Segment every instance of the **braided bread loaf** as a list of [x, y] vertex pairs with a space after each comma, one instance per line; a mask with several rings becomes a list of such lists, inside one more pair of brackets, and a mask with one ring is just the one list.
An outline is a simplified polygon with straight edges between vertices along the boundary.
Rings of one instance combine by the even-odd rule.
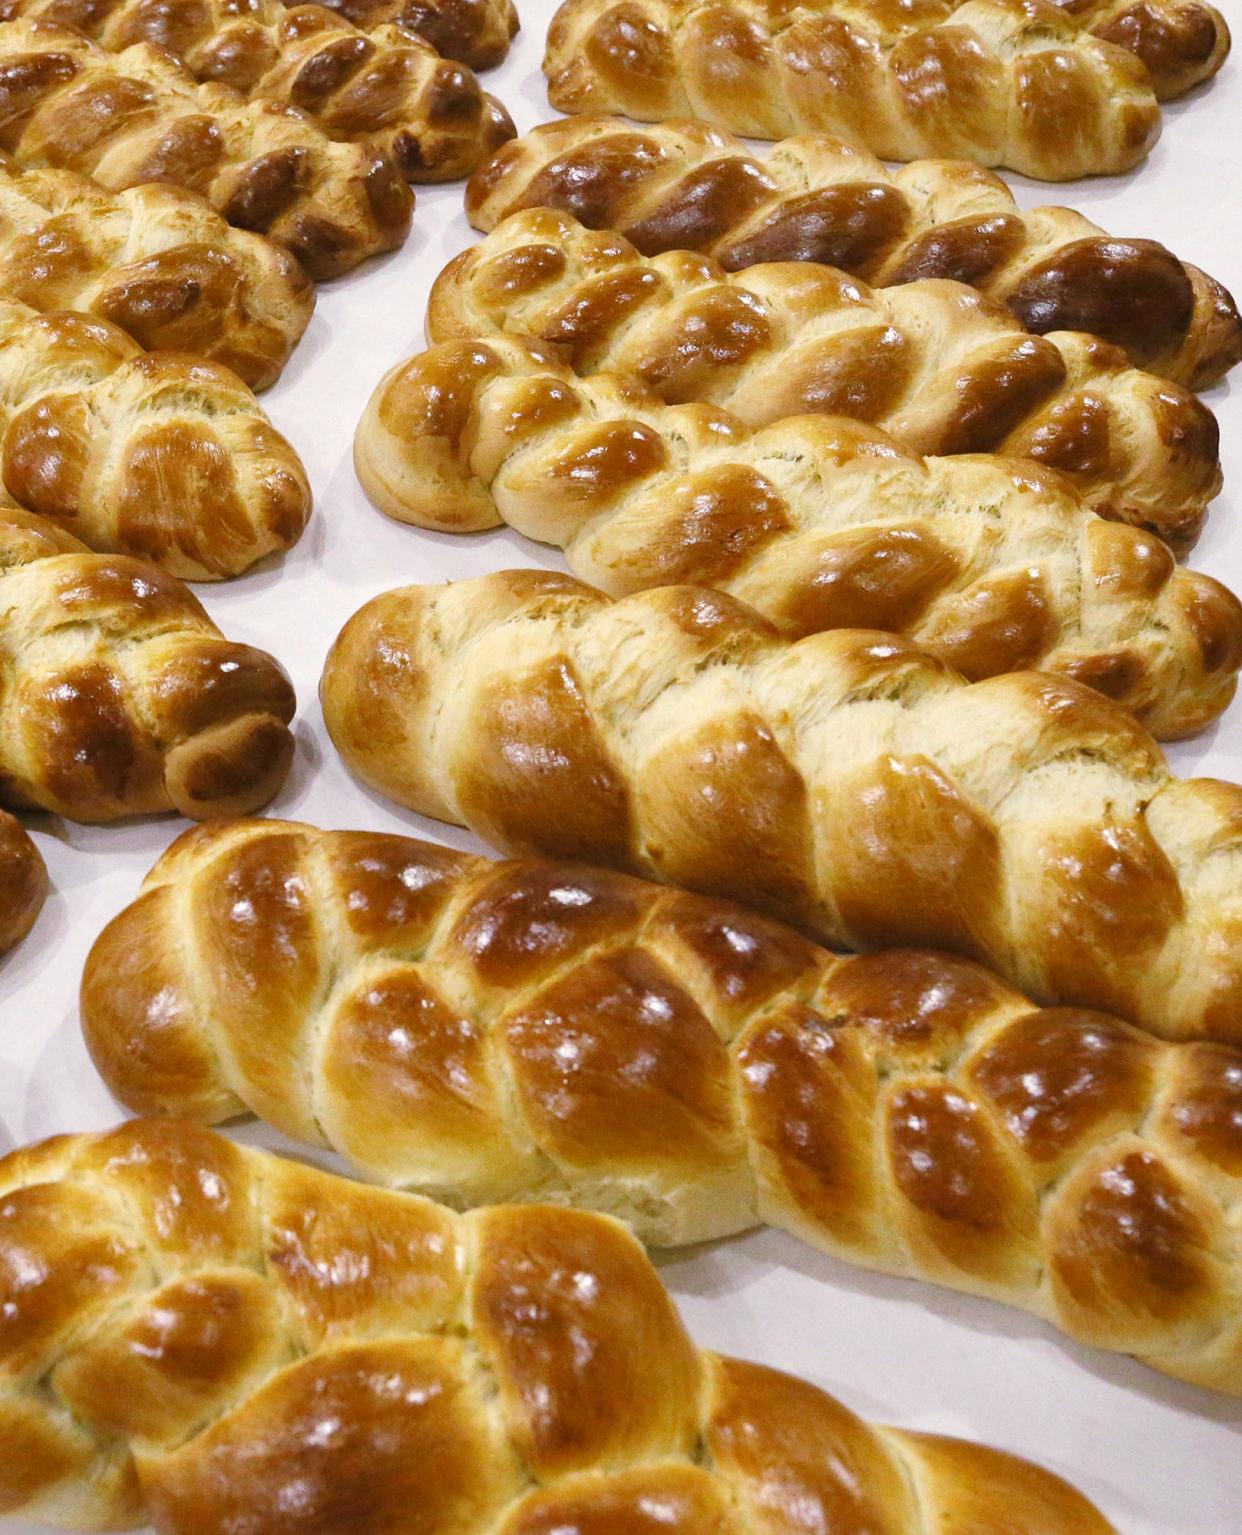
[[696, 1350], [643, 1250], [618, 1223], [584, 1212], [533, 1206], [460, 1215], [422, 1199], [366, 1188], [174, 1122], [140, 1121], [101, 1136], [60, 1137], [0, 1161], [0, 1364], [0, 1511], [78, 1529], [117, 1529], [149, 1518], [161, 1535], [287, 1535], [294, 1530], [373, 1535], [550, 1535], [551, 1530], [716, 1535], [853, 1527], [898, 1535], [1005, 1528], [1006, 1535], [1113, 1535], [1102, 1515], [1062, 1481], [1014, 1457], [955, 1440], [870, 1426], [807, 1381]]
[[1082, 332], [1033, 337], [1005, 310], [964, 285], [935, 280], [872, 291], [836, 269], [801, 263], [764, 264], [731, 277], [709, 258], [679, 251], [645, 259], [622, 237], [588, 231], [569, 216], [551, 210], [525, 210], [449, 263], [432, 288], [427, 327], [431, 341], [509, 333], [554, 344], [578, 374], [634, 373], [669, 402], [704, 401], [725, 407], [751, 427], [810, 412], [844, 415], [881, 426], [914, 452], [939, 455], [995, 451], [1025, 457], [1064, 473], [1095, 512], [1157, 531], [1180, 550], [1194, 543], [1208, 502], [1220, 491], [1219, 428], [1210, 411], [1191, 393], [1130, 367], [1123, 353]]
[[65, 170], [21, 170], [9, 157], [0, 155], [0, 288], [6, 296], [39, 310], [73, 309], [116, 323], [145, 348], [186, 350], [233, 369], [251, 388], [262, 389], [275, 382], [305, 329], [314, 305], [314, 290], [299, 264], [281, 247], [260, 236], [230, 227], [202, 198], [168, 184], [151, 183], [112, 195], [81, 175]]
[[1038, 1008], [974, 964], [914, 950], [841, 960], [743, 909], [607, 873], [543, 861], [497, 865], [420, 841], [258, 820], [189, 831], [156, 863], [139, 898], [100, 935], [85, 966], [82, 1017], [90, 1052], [109, 1086], [130, 1108], [216, 1121], [253, 1110], [295, 1138], [338, 1150], [367, 1178], [441, 1197], [456, 1208], [530, 1198], [580, 1204], [626, 1218], [644, 1241], [667, 1246], [717, 1238], [767, 1220], [848, 1261], [999, 1298], [1040, 1314], [1083, 1343], [1138, 1354], [1178, 1376], [1242, 1396], [1242, 1234], [1229, 1216], [1242, 1194], [1242, 1051], [1219, 1045], [1165, 1045], [1101, 1013]]
[[47, 891], [47, 870], [34, 842], [15, 818], [0, 809], [0, 955], [16, 945], [29, 931], [41, 910]]
[[302, 465], [288, 442], [275, 430], [251, 392], [227, 369], [178, 352], [145, 353], [123, 332], [104, 321], [70, 313], [35, 314], [24, 306], [0, 299], [0, 467], [4, 488], [18, 504], [64, 524], [94, 549], [141, 555], [184, 579], [215, 579], [239, 574], [265, 555], [289, 548], [301, 536], [311, 509], [311, 493]]
[[368, 28], [385, 23], [396, 23], [425, 37], [441, 55], [479, 70], [490, 69], [505, 60], [512, 39], [519, 31], [519, 17], [513, 0], [323, 0], [328, 7], [360, 27]]
[[970, 685], [925, 650], [870, 631], [842, 630], [786, 644], [752, 609], [709, 589], [675, 585], [616, 602], [560, 573], [508, 571], [439, 588], [408, 586], [370, 601], [346, 624], [328, 659], [320, 689], [329, 733], [352, 771], [402, 806], [469, 827], [502, 850], [586, 860], [741, 900], [847, 948], [934, 945], [982, 959], [1038, 1000], [1102, 1008], [1172, 1038], [1242, 1041], [1242, 788], [1213, 780], [1175, 781], [1159, 749], [1128, 714], [1071, 681], [1026, 671]]
[[13, 806], [40, 806], [74, 820], [99, 822], [173, 809], [192, 819], [249, 812], [268, 802], [286, 777], [294, 747], [288, 726], [296, 704], [281, 667], [267, 653], [225, 640], [186, 586], [145, 561], [92, 554], [66, 532], [28, 513], [0, 508], [0, 797]]
[[469, 181], [466, 197], [470, 221], [485, 232], [518, 209], [548, 206], [567, 212], [589, 227], [619, 229], [645, 255], [686, 247], [711, 255], [730, 271], [772, 261], [819, 261], [884, 287], [922, 278], [947, 278], [971, 284], [1009, 307], [1029, 331], [1087, 331], [1126, 350], [1134, 364], [1197, 389], [1214, 383], [1242, 358], [1242, 317], [1222, 284], [1150, 241], [1115, 239], [1072, 209], [1048, 207], [1021, 212], [1007, 187], [990, 172], [967, 162], [921, 161], [892, 172], [875, 157], [838, 139], [815, 135], [786, 140], [758, 160], [743, 143], [699, 123], [670, 122], [644, 127], [607, 117], [574, 117], [541, 126], [502, 147]]
[[564, 0], [550, 27], [544, 64], [550, 103], [563, 112], [619, 112], [648, 122], [687, 114], [749, 137], [773, 139], [800, 132], [835, 132], [889, 160], [909, 161], [925, 156], [952, 156], [1055, 181], [1130, 169], [1145, 158], [1160, 133], [1160, 112], [1147, 71], [1131, 53], [1086, 33], [1066, 12], [1044, 0], [966, 0], [941, 17], [939, 0], [931, 0], [932, 25], [908, 31], [902, 22], [910, 7], [882, 0]]
[[306, 113], [267, 100], [250, 103], [228, 87], [198, 83], [172, 55], [143, 43], [116, 54], [106, 52], [75, 32], [40, 21], [14, 21], [0, 26], [0, 145], [25, 166], [61, 166], [81, 172], [113, 191], [151, 181], [170, 181], [202, 193], [232, 224], [266, 233], [296, 254], [312, 277], [327, 278], [349, 270], [368, 257], [399, 246], [408, 234], [413, 200], [407, 186], [387, 156], [363, 145], [334, 144]]
[[754, 434], [724, 411], [703, 405], [668, 406], [623, 375], [578, 380], [546, 350], [502, 336], [486, 342], [446, 343], [389, 371], [357, 428], [355, 460], [362, 485], [378, 507], [400, 520], [459, 533], [507, 522], [528, 536], [563, 547], [575, 572], [615, 595], [687, 580], [710, 584], [754, 605], [791, 637], [841, 627], [874, 627], [916, 637], [974, 680], [1033, 665], [1078, 678], [1123, 703], [1165, 739], [1195, 732], [1220, 714], [1233, 695], [1242, 658], [1242, 603], [1211, 578], [1178, 567], [1158, 538], [1096, 517], [1058, 475], [1028, 463], [984, 455], [919, 459], [878, 430], [830, 415], [784, 419]]

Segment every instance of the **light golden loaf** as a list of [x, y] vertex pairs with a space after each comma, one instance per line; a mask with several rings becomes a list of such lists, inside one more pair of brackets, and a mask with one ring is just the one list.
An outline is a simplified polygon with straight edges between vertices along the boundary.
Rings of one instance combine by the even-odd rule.
[[747, 137], [776, 140], [797, 133], [835, 133], [889, 161], [951, 156], [1055, 182], [1126, 171], [1143, 161], [1161, 132], [1160, 111], [1149, 72], [1133, 54], [1086, 31], [1063, 9], [1044, 0], [971, 0], [947, 6], [933, 0], [911, 5], [894, 0], [564, 0], [549, 28], [544, 64], [551, 106], [566, 113], [618, 112], [647, 122], [688, 115]]
[[684, 247], [711, 256], [729, 271], [773, 261], [810, 261], [840, 267], [880, 288], [929, 277], [962, 281], [1005, 304], [1031, 332], [1083, 330], [1124, 349], [1135, 365], [1196, 389], [1212, 385], [1242, 358], [1242, 318], [1224, 286], [1151, 240], [1115, 238], [1074, 210], [1047, 206], [1022, 212], [1004, 182], [973, 163], [923, 160], [892, 171], [863, 149], [821, 134], [787, 139], [760, 158], [739, 140], [697, 122], [675, 121], [643, 126], [617, 118], [577, 116], [545, 124], [505, 145], [472, 176], [467, 188], [467, 214], [485, 232], [517, 210], [546, 206], [565, 211], [590, 228], [619, 230], [646, 256]]
[[413, 202], [409, 187], [388, 157], [363, 144], [333, 143], [314, 119], [296, 108], [269, 101], [248, 101], [229, 87], [199, 83], [171, 54], [143, 42], [115, 54], [99, 48], [77, 32], [45, 22], [21, 20], [0, 25], [0, 147], [25, 167], [59, 167], [79, 171], [113, 192], [151, 181], [168, 181], [201, 193], [232, 225], [266, 234], [290, 250], [315, 280], [340, 275], [368, 257], [399, 247], [408, 233]]
[[296, 706], [289, 680], [270, 654], [224, 638], [186, 586], [145, 560], [91, 553], [66, 532], [41, 518], [0, 506], [0, 801], [15, 807], [39, 807], [76, 821], [97, 822], [174, 810], [191, 819], [249, 813], [268, 802], [286, 778], [294, 748], [288, 725]]
[[430, 342], [508, 334], [549, 343], [579, 376], [632, 372], [670, 404], [697, 401], [723, 406], [752, 428], [813, 411], [877, 424], [912, 452], [934, 455], [988, 452], [1026, 458], [1066, 476], [1093, 511], [1158, 532], [1179, 552], [1191, 546], [1221, 485], [1218, 424], [1210, 411], [1190, 392], [1129, 366], [1125, 354], [1082, 332], [1031, 336], [1006, 309], [964, 285], [936, 279], [875, 291], [837, 269], [806, 263], [770, 263], [727, 275], [713, 259], [684, 251], [644, 258], [620, 235], [590, 231], [563, 212], [530, 209], [513, 215], [445, 267], [432, 288], [426, 323]]
[[22, 170], [7, 156], [0, 155], [0, 284], [6, 297], [40, 311], [73, 310], [116, 324], [144, 348], [188, 351], [229, 368], [254, 390], [274, 384], [303, 333], [314, 306], [314, 289], [302, 268], [286, 249], [261, 236], [232, 228], [201, 197], [166, 183], [149, 183], [113, 195], [72, 170]]
[[0, 1160], [0, 1436], [0, 1512], [61, 1527], [104, 1531], [150, 1522], [160, 1535], [288, 1535], [291, 1530], [339, 1535], [551, 1535], [552, 1531], [717, 1535], [854, 1527], [902, 1535], [1006, 1528], [1007, 1535], [1116, 1535], [1101, 1513], [1058, 1478], [1014, 1457], [961, 1441], [869, 1425], [809, 1382], [696, 1349], [643, 1249], [617, 1222], [586, 1212], [535, 1206], [459, 1214], [421, 1198], [363, 1187], [172, 1121], [145, 1120], [96, 1136], [59, 1137]]
[[754, 606], [791, 638], [840, 627], [885, 629], [918, 640], [973, 680], [1032, 666], [1078, 678], [1123, 704], [1163, 739], [1194, 733], [1219, 715], [1233, 696], [1242, 655], [1242, 603], [1213, 579], [1177, 566], [1166, 545], [1150, 534], [1097, 517], [1058, 474], [1026, 461], [981, 454], [922, 459], [876, 429], [845, 418], [819, 415], [787, 418], [754, 433], [730, 413], [702, 404], [668, 406], [629, 375], [576, 376], [546, 348], [505, 337], [442, 344], [392, 369], [375, 392], [356, 431], [355, 462], [363, 488], [380, 509], [399, 520], [454, 533], [509, 524], [531, 538], [562, 547], [574, 572], [614, 595], [688, 581], [714, 586]]
[[249, 389], [230, 370], [183, 352], [144, 352], [124, 331], [104, 321], [73, 313], [36, 314], [23, 305], [0, 299], [0, 477], [11, 500], [66, 527], [94, 550], [138, 555], [187, 580], [234, 577], [268, 554], [286, 550], [299, 539], [311, 511], [311, 493], [303, 467], [289, 443], [276, 431]]
[[31, 929], [44, 903], [48, 884], [46, 867], [33, 841], [14, 817], [0, 809], [0, 956], [15, 946]]
[[1025, 671], [970, 684], [924, 649], [875, 631], [839, 630], [790, 643], [740, 601], [702, 587], [671, 586], [616, 601], [560, 573], [522, 569], [436, 587], [408, 586], [372, 599], [342, 629], [320, 682], [326, 725], [348, 768], [376, 790], [418, 813], [467, 826], [503, 852], [592, 862], [741, 901], [837, 946], [858, 950], [905, 946], [943, 948], [981, 960], [1039, 1002], [1098, 1008], [1174, 1039], [1242, 1040], [1242, 787], [1213, 780], [1175, 780], [1160, 750], [1128, 713], [1071, 680]]
[[254, 1111], [296, 1140], [335, 1150], [365, 1179], [441, 1198], [455, 1209], [527, 1199], [568, 1203], [624, 1218], [643, 1241], [663, 1247], [716, 1239], [767, 1221], [853, 1264], [933, 1281], [1030, 1309], [1084, 1344], [1135, 1353], [1172, 1375], [1242, 1396], [1242, 1235], [1229, 1217], [1242, 1192], [1242, 1050], [1221, 1045], [1166, 1045], [1100, 1012], [1036, 1007], [978, 965], [921, 950], [839, 958], [742, 908], [602, 871], [544, 860], [497, 863], [405, 838], [263, 820], [197, 827], [177, 840], [91, 950], [83, 980], [81, 1021], [103, 1079], [129, 1109], [213, 1122]]

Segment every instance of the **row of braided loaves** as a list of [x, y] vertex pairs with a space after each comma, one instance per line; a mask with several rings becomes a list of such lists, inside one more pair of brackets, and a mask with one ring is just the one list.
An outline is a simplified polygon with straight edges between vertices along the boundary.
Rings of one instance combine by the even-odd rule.
[[750, 137], [772, 139], [803, 132], [837, 133], [888, 160], [909, 161], [925, 156], [951, 156], [1055, 181], [1130, 169], [1145, 157], [1160, 134], [1160, 111], [1149, 72], [1133, 54], [1084, 30], [1065, 10], [1044, 0], [970, 0], [946, 8], [933, 0], [912, 7], [886, 0], [565, 0], [550, 25], [544, 66], [551, 105], [566, 113], [615, 111], [646, 121], [688, 115]]
[[869, 153], [838, 139], [813, 135], [788, 140], [758, 159], [744, 144], [700, 123], [677, 121], [645, 126], [607, 117], [572, 117], [537, 128], [502, 147], [471, 179], [467, 189], [467, 215], [484, 232], [521, 209], [545, 206], [564, 211], [591, 228], [620, 230], [645, 256], [684, 248], [711, 256], [729, 271], [767, 262], [808, 261], [839, 267], [879, 288], [931, 277], [965, 282], [1006, 305], [1031, 332], [1083, 330], [1124, 349], [1135, 365], [1197, 389], [1215, 383], [1242, 358], [1242, 318], [1223, 285], [1152, 241], [1114, 238], [1074, 210], [1047, 206], [1021, 212], [1008, 189], [991, 172], [969, 162], [921, 161], [892, 172]]
[[365, 145], [390, 158], [408, 180], [418, 182], [450, 180], [467, 174], [515, 132], [510, 118], [497, 100], [484, 92], [470, 69], [442, 58], [426, 39], [395, 25], [380, 25], [368, 35], [324, 6], [309, 4], [286, 9], [276, 0], [259, 10], [240, 11], [231, 0], [159, 0], [125, 0], [116, 6], [65, 5], [62, 0], [3, 0], [0, 15], [71, 24], [112, 52], [140, 43], [155, 44], [176, 55], [198, 80], [228, 85], [249, 99], [296, 107], [312, 116], [330, 139]]
[[[386, 23], [396, 23], [423, 36], [446, 58], [455, 59], [477, 70], [489, 69], [503, 61], [519, 28], [519, 16], [513, 0], [323, 0], [327, 6], [363, 29]], [[61, 0], [61, 4], [94, 4], [98, 0]], [[273, 0], [253, 0], [257, 7], [265, 9]]]
[[728, 275], [711, 258], [681, 251], [645, 258], [622, 236], [590, 231], [565, 213], [528, 209], [507, 218], [486, 239], [457, 256], [434, 283], [426, 329], [431, 342], [508, 333], [552, 344], [578, 374], [633, 373], [670, 403], [701, 401], [723, 406], [751, 427], [810, 412], [846, 416], [882, 427], [913, 452], [931, 455], [994, 452], [1029, 458], [1066, 476], [1094, 511], [1156, 531], [1180, 551], [1194, 543], [1208, 503], [1221, 489], [1218, 423], [1193, 393], [1130, 366], [1125, 354], [1085, 333], [1059, 332], [1034, 337], [1004, 308], [963, 285], [935, 279], [874, 291], [837, 269], [809, 263], [771, 263]]
[[421, 1198], [367, 1188], [173, 1122], [146, 1120], [97, 1136], [61, 1137], [0, 1160], [0, 1441], [0, 1511], [63, 1527], [104, 1530], [151, 1522], [161, 1535], [288, 1535], [291, 1530], [410, 1535], [744, 1535], [794, 1529], [936, 1535], [1005, 1530], [1011, 1535], [1114, 1535], [1101, 1513], [1063, 1482], [1030, 1464], [971, 1443], [869, 1425], [809, 1382], [696, 1349], [643, 1250], [621, 1225], [597, 1214], [531, 1205], [461, 1215]]
[[881, 628], [917, 639], [973, 680], [1032, 666], [1075, 677], [1122, 703], [1164, 739], [1193, 733], [1217, 717], [1233, 696], [1242, 656], [1242, 603], [1212, 578], [1179, 567], [1158, 537], [1096, 516], [1059, 475], [1028, 462], [980, 454], [922, 459], [880, 431], [845, 418], [819, 415], [784, 419], [754, 433], [724, 410], [699, 404], [670, 406], [624, 374], [579, 379], [546, 348], [500, 336], [484, 342], [448, 342], [395, 367], [381, 382], [358, 427], [354, 457], [363, 487], [382, 511], [415, 525], [462, 532], [508, 523], [528, 536], [563, 547], [573, 571], [615, 595], [681, 582], [710, 584], [754, 606], [790, 637], [843, 628]]
[[326, 724], [348, 767], [376, 789], [415, 812], [467, 826], [502, 851], [581, 859], [742, 901], [855, 951], [905, 944], [949, 949], [984, 961], [1038, 1001], [1102, 1008], [1170, 1039], [1242, 1039], [1242, 788], [1218, 781], [1175, 779], [1158, 747], [1127, 713], [1073, 681], [1027, 671], [970, 684], [927, 651], [875, 631], [841, 630], [790, 643], [739, 601], [702, 587], [670, 586], [615, 602], [563, 574], [521, 570], [435, 587], [406, 587], [371, 600], [347, 623], [329, 655], [320, 688]]
[[0, 809], [0, 955], [15, 945], [28, 933], [41, 909], [47, 892], [47, 871], [34, 842], [14, 817]]
[[294, 745], [288, 726], [296, 705], [289, 681], [271, 655], [224, 639], [185, 585], [143, 560], [91, 553], [68, 533], [27, 512], [0, 509], [0, 800], [17, 808], [39, 807], [78, 821], [98, 822], [174, 809], [192, 819], [247, 813], [267, 803], [287, 775]]
[[272, 425], [252, 393], [227, 369], [188, 354], [144, 351], [122, 331], [102, 320], [72, 313], [36, 314], [20, 304], [0, 300], [0, 474], [4, 489], [16, 504], [60, 523], [94, 549], [140, 555], [186, 579], [215, 579], [238, 575], [264, 556], [287, 549], [299, 538], [311, 512], [311, 491], [298, 456]]
[[1181, 1378], [1242, 1396], [1242, 1234], [1230, 1216], [1242, 1193], [1242, 1050], [1217, 1044], [1164, 1044], [1099, 1012], [1037, 1007], [975, 964], [910, 949], [841, 959], [738, 907], [612, 874], [542, 860], [499, 864], [409, 839], [256, 819], [189, 831], [156, 864], [137, 899], [99, 937], [85, 967], [81, 1014], [88, 1045], [105, 1081], [130, 1109], [213, 1122], [254, 1111], [297, 1140], [339, 1151], [365, 1178], [442, 1198], [455, 1208], [533, 1199], [575, 1203], [624, 1218], [645, 1242], [671, 1246], [723, 1237], [766, 1220], [850, 1262], [986, 1295], [1040, 1314], [1082, 1343], [1132, 1353]]
[[366, 258], [401, 245], [408, 232], [413, 204], [410, 190], [387, 156], [366, 146], [332, 142], [314, 120], [295, 108], [267, 101], [248, 102], [229, 87], [198, 83], [172, 55], [144, 43], [112, 55], [73, 31], [42, 22], [16, 21], [0, 25], [0, 146], [25, 167], [56, 166], [78, 171], [113, 191], [163, 179], [199, 192], [233, 225], [265, 233], [292, 251], [316, 280], [341, 274]]

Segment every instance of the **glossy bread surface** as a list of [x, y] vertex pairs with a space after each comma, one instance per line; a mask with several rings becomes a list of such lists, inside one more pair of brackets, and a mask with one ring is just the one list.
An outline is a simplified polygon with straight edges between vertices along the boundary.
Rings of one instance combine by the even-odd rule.
[[41, 910], [47, 892], [47, 872], [42, 859], [33, 841], [14, 817], [0, 809], [0, 955], [16, 945], [29, 931]]

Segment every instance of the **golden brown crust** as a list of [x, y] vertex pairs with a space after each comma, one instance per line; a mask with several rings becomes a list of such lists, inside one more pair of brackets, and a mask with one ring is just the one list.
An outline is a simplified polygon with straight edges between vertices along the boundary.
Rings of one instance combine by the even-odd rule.
[[1163, 100], [1178, 97], [1218, 73], [1232, 46], [1229, 28], [1221, 11], [1201, 0], [1053, 0], [1099, 37], [1133, 52], [1148, 69], [1158, 97]]
[[839, 266], [879, 287], [924, 278], [947, 278], [971, 284], [1006, 305], [1032, 331], [1085, 330], [1124, 349], [1135, 364], [1193, 388], [1207, 387], [1242, 359], [1242, 320], [1230, 295], [1219, 283], [1151, 241], [1113, 238], [1074, 210], [1048, 207], [1022, 212], [1003, 183], [982, 168], [962, 162], [920, 161], [892, 172], [873, 156], [838, 139], [809, 135], [784, 141], [761, 159], [731, 136], [689, 121], [642, 126], [610, 117], [576, 117], [540, 126], [505, 146], [474, 174], [467, 188], [467, 212], [475, 226], [487, 231], [519, 209], [547, 206], [567, 212], [592, 229], [618, 229], [647, 256], [679, 248], [701, 251], [732, 271], [763, 262], [801, 260]]
[[1063, 10], [1042, 0], [932, 0], [916, 7], [879, 0], [564, 0], [551, 25], [544, 65], [551, 105], [568, 113], [618, 111], [645, 121], [689, 115], [747, 136], [772, 139], [803, 132], [835, 132], [886, 159], [908, 161], [927, 156], [953, 156], [988, 166], [1004, 165], [1040, 179], [1060, 180], [1130, 169], [1146, 156], [1160, 132], [1160, 113], [1148, 71], [1130, 52], [1091, 35]]
[[413, 202], [409, 189], [387, 156], [363, 144], [333, 143], [311, 116], [282, 103], [261, 99], [250, 103], [229, 87], [198, 83], [172, 54], [144, 42], [110, 54], [74, 31], [45, 22], [20, 20], [0, 27], [0, 146], [24, 166], [56, 165], [83, 173], [113, 191], [164, 179], [201, 193], [233, 225], [263, 233], [290, 249], [314, 279], [336, 276], [370, 256], [398, 247], [408, 234]]
[[16, 945], [29, 931], [41, 910], [47, 891], [47, 870], [34, 842], [15, 818], [0, 809], [0, 955]]
[[42, 1522], [103, 1530], [149, 1521], [168, 1535], [226, 1529], [273, 1535], [295, 1526], [308, 1535], [392, 1535], [414, 1509], [423, 1535], [547, 1535], [552, 1528], [601, 1535], [742, 1535], [754, 1525], [747, 1511], [838, 1530], [842, 1512], [868, 1509], [868, 1530], [901, 1535], [1003, 1519], [1014, 1535], [1114, 1535], [1105, 1518], [1066, 1484], [1033, 1466], [982, 1447], [870, 1426], [806, 1381], [695, 1350], [653, 1268], [625, 1229], [601, 1216], [534, 1205], [459, 1216], [428, 1201], [362, 1187], [170, 1121], [143, 1120], [98, 1137], [64, 1137], [0, 1161], [0, 1297], [5, 1313], [0, 1428], [24, 1453], [0, 1461], [0, 1510]]
[[[1150, 534], [1096, 517], [1058, 474], [1028, 461], [978, 454], [922, 459], [876, 428], [828, 415], [783, 418], [754, 433], [725, 410], [702, 404], [667, 405], [628, 373], [578, 378], [548, 347], [500, 336], [442, 344], [390, 370], [368, 404], [355, 437], [355, 462], [364, 490], [386, 514], [417, 525], [461, 532], [509, 523], [527, 536], [561, 546], [573, 571], [615, 595], [683, 581], [712, 585], [750, 603], [791, 637], [842, 627], [886, 628], [924, 643], [974, 680], [1029, 666], [1069, 674], [1122, 703], [1165, 739], [1191, 733], [1216, 717], [1232, 698], [1242, 657], [1242, 603], [1211, 578], [1177, 567], [1167, 548]], [[617, 824], [600, 797], [608, 776], [601, 771], [594, 800], [600, 825]]]
[[185, 585], [146, 561], [91, 553], [66, 533], [27, 512], [0, 508], [0, 667], [7, 681], [0, 699], [0, 798], [16, 806], [40, 806], [75, 820], [102, 821], [175, 809], [191, 819], [246, 813], [264, 805], [284, 782], [294, 745], [288, 727], [296, 703], [287, 677], [270, 654], [224, 639]]

